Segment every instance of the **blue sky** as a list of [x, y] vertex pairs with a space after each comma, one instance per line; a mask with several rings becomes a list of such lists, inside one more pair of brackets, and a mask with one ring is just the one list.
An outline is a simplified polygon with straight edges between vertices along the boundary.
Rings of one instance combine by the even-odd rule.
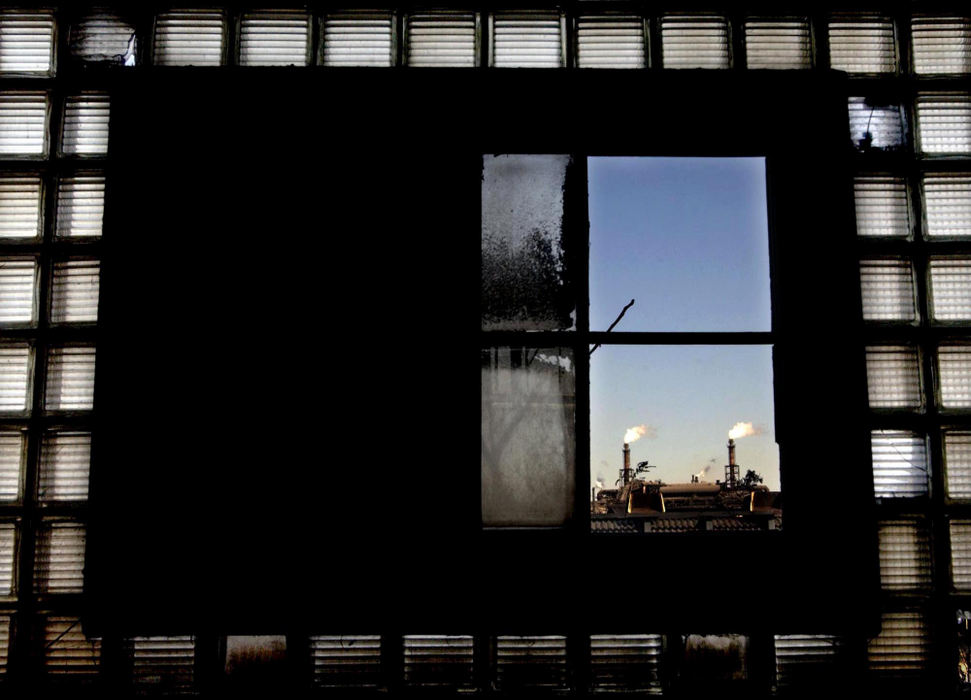
[[[591, 330], [605, 330], [632, 297], [637, 300], [614, 331], [770, 331], [769, 261], [764, 158], [588, 158], [589, 173]], [[646, 460], [659, 466], [649, 476], [671, 482], [687, 481], [708, 466], [705, 480], [724, 479], [727, 433], [737, 422], [751, 422], [757, 433], [738, 440], [737, 459], [743, 472], [750, 467], [763, 475], [771, 488], [778, 488], [778, 453], [774, 441], [771, 357], [770, 346], [602, 346], [591, 356], [591, 483], [601, 479], [610, 487], [617, 478], [625, 429], [642, 423], [650, 429], [631, 446], [633, 463]]]

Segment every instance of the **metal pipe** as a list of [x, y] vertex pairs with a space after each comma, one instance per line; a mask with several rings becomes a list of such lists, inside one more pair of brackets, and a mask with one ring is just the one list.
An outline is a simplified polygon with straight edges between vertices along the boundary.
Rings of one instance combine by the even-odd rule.
[[625, 442], [623, 446], [623, 484], [626, 485], [630, 482], [630, 450], [629, 443]]

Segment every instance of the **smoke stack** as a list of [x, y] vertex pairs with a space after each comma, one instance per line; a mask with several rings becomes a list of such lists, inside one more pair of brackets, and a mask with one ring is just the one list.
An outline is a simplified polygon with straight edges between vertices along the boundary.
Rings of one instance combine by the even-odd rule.
[[725, 481], [729, 488], [735, 488], [739, 480], [739, 468], [736, 464], [735, 457], [735, 442], [733, 438], [729, 438], [728, 445], [728, 464], [725, 468]]
[[630, 450], [629, 443], [625, 442], [623, 446], [623, 484], [626, 485], [630, 482]]
[[735, 466], [735, 444], [734, 439], [730, 438], [728, 444], [729, 466]]

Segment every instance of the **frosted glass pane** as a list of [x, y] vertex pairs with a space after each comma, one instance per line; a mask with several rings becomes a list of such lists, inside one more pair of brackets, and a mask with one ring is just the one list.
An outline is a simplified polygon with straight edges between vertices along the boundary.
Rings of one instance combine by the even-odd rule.
[[0, 325], [29, 324], [35, 320], [35, 295], [37, 284], [37, 261], [33, 258], [12, 258], [0, 257]]
[[453, 688], [473, 688], [475, 683], [474, 670], [474, 640], [472, 636], [416, 635], [405, 635], [403, 639], [404, 669], [404, 680], [406, 684], [418, 686], [445, 686]]
[[325, 66], [363, 66], [386, 67], [392, 65], [392, 33], [393, 15], [388, 11], [349, 11], [327, 15], [323, 22], [323, 62]]
[[861, 261], [860, 268], [863, 318], [870, 321], [900, 321], [907, 322], [915, 320], [916, 316], [913, 273], [910, 261], [899, 259], [871, 259]]
[[108, 150], [110, 107], [108, 95], [90, 93], [66, 98], [61, 151], [69, 155], [84, 155], [93, 156], [106, 154]]
[[42, 183], [40, 176], [0, 175], [0, 238], [36, 238], [41, 235]]
[[288, 65], [305, 66], [310, 62], [310, 51], [311, 22], [309, 13], [305, 10], [265, 10], [245, 13], [242, 18], [240, 30], [240, 66], [284, 66]]
[[751, 69], [803, 69], [811, 67], [811, 40], [809, 22], [804, 18], [779, 18], [777, 19], [749, 19], [745, 21], [745, 40], [747, 67]]
[[883, 430], [871, 432], [874, 488], [875, 498], [901, 498], [922, 496], [928, 493], [929, 472], [925, 439], [918, 435], [904, 431]]
[[482, 329], [487, 330], [550, 330], [571, 328], [575, 322], [570, 275], [564, 264], [563, 191], [570, 157], [565, 155], [498, 155], [483, 157], [481, 238], [482, 254]]
[[924, 614], [917, 611], [886, 612], [881, 615], [881, 630], [878, 636], [870, 641], [868, 647], [868, 663], [871, 673], [880, 678], [887, 679], [898, 679], [909, 678], [923, 674], [927, 667], [930, 648], [930, 635]]
[[0, 155], [27, 156], [41, 156], [47, 153], [48, 96], [44, 92], [5, 92], [0, 94]]
[[856, 73], [882, 73], [896, 71], [896, 57], [893, 22], [889, 17], [861, 14], [837, 14], [829, 23], [830, 62], [833, 69]]
[[908, 237], [910, 233], [909, 205], [907, 187], [904, 178], [895, 176], [874, 174], [857, 176], [854, 180], [854, 186], [857, 232], [859, 236], [899, 237]]
[[933, 258], [930, 262], [930, 277], [931, 311], [933, 319], [944, 321], [961, 321], [971, 319], [971, 258]]
[[38, 498], [42, 501], [82, 501], [87, 499], [91, 451], [91, 434], [86, 432], [57, 432], [44, 435], [41, 448]]
[[567, 660], [566, 638], [561, 636], [499, 636], [496, 640], [495, 684], [500, 690], [513, 690], [523, 688], [566, 688], [568, 671]]
[[407, 65], [415, 67], [474, 67], [477, 63], [476, 19], [475, 13], [449, 12], [423, 12], [410, 14], [407, 19]]
[[38, 529], [35, 559], [35, 576], [34, 589], [36, 593], [44, 594], [82, 593], [83, 589], [83, 575], [86, 534], [84, 526], [74, 522], [48, 522]]
[[872, 102], [868, 103], [866, 97], [850, 97], [848, 103], [850, 130], [850, 136], [854, 146], [861, 150], [873, 149], [890, 150], [899, 149], [904, 144], [900, 105], [885, 105]]
[[92, 322], [97, 320], [98, 314], [100, 271], [100, 264], [99, 260], [83, 259], [72, 259], [54, 262], [51, 302], [51, 322], [56, 323], [69, 323]]
[[821, 678], [834, 677], [839, 670], [837, 666], [843, 641], [838, 637], [830, 635], [775, 635], [774, 640], [776, 667], [776, 686], [781, 689], [818, 686]]
[[324, 635], [309, 637], [309, 652], [312, 660], [314, 685], [322, 687], [376, 687], [381, 682], [381, 639], [379, 635]]
[[57, 203], [57, 223], [56, 232], [58, 237], [94, 237], [101, 236], [104, 210], [105, 184], [105, 176], [96, 172], [65, 177], [59, 181]]
[[966, 591], [971, 590], [971, 521], [965, 520], [951, 520], [950, 525], [951, 563], [952, 582], [955, 588], [960, 591]]
[[918, 408], [921, 404], [920, 372], [916, 348], [904, 346], [872, 346], [866, 348], [867, 381], [870, 408]]
[[26, 411], [29, 407], [29, 398], [31, 355], [31, 348], [25, 343], [7, 343], [0, 346], [0, 412], [16, 413]]
[[17, 500], [19, 494], [20, 476], [25, 455], [25, 433], [17, 430], [0, 431], [0, 501], [8, 502]]
[[45, 399], [46, 410], [87, 410], [93, 408], [95, 364], [95, 346], [78, 344], [51, 348], [48, 355], [47, 376]]
[[118, 14], [105, 11], [93, 11], [86, 14], [71, 27], [70, 40], [70, 50], [73, 57], [85, 63], [110, 64], [129, 66], [134, 66], [136, 61], [137, 40], [134, 22]]
[[640, 16], [612, 15], [580, 16], [577, 25], [577, 65], [581, 68], [642, 68], [646, 66], [645, 50], [644, 21]]
[[194, 688], [195, 640], [193, 636], [155, 636], [151, 637], [135, 637], [125, 642], [132, 666], [132, 680], [135, 686], [144, 691], [163, 694], [174, 693], [184, 694]]
[[938, 360], [941, 401], [944, 408], [971, 408], [971, 346], [941, 346], [938, 350]]
[[495, 14], [493, 25], [493, 66], [500, 67], [557, 68], [563, 65], [561, 27], [559, 12], [501, 12]]
[[662, 639], [660, 635], [590, 635], [590, 662], [591, 684], [596, 690], [629, 691], [648, 691], [656, 694], [661, 691], [660, 672], [660, 664], [662, 648]]
[[927, 225], [926, 232], [929, 237], [971, 237], [971, 177], [959, 175], [941, 174], [926, 174], [923, 179], [924, 208]]
[[16, 547], [16, 526], [12, 523], [0, 523], [0, 596], [7, 596], [13, 593], [14, 558]]
[[0, 12], [0, 72], [38, 72], [45, 73], [51, 71], [54, 46], [54, 14], [52, 10], [44, 9], [33, 11], [8, 11]]
[[971, 97], [966, 93], [920, 94], [917, 99], [916, 110], [920, 150], [925, 153], [934, 154], [971, 154]]
[[156, 65], [167, 66], [219, 66], [223, 61], [223, 50], [226, 28], [226, 21], [223, 11], [187, 10], [160, 13], [156, 19], [154, 49], [154, 61]]
[[488, 526], [550, 526], [563, 524], [573, 511], [575, 460], [575, 368], [571, 351], [566, 349], [521, 349], [499, 348], [482, 351], [481, 415], [482, 429], [482, 522]]
[[100, 671], [101, 649], [101, 638], [88, 638], [84, 632], [79, 618], [52, 616], [46, 619], [43, 638], [44, 648], [44, 672], [49, 678], [76, 681], [94, 680]]
[[668, 15], [661, 18], [662, 59], [664, 68], [693, 68], [726, 69], [730, 66], [728, 22], [723, 15]]
[[878, 522], [880, 578], [882, 590], [902, 591], [927, 590], [931, 584], [931, 560], [930, 535], [926, 521], [921, 520], [890, 520]]
[[944, 456], [947, 479], [947, 490], [949, 498], [960, 499], [971, 499], [971, 432], [959, 431], [946, 431], [944, 437]]
[[913, 67], [917, 74], [946, 74], [971, 72], [971, 21], [966, 17], [917, 15], [912, 19], [912, 33]]

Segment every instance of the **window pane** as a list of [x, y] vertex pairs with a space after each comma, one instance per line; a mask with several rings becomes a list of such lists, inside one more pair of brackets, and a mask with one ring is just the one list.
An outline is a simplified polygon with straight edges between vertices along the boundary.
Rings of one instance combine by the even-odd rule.
[[35, 322], [35, 300], [38, 267], [35, 258], [14, 258], [0, 257], [0, 325], [28, 324]]
[[378, 11], [350, 11], [330, 14], [325, 17], [323, 24], [323, 62], [325, 66], [391, 66], [393, 61], [392, 52], [392, 27], [393, 17], [390, 12]]
[[860, 236], [905, 237], [910, 236], [910, 224], [908, 194], [905, 178], [888, 175], [873, 174], [857, 176], [854, 180], [854, 186], [857, 232]]
[[575, 322], [571, 277], [565, 265], [564, 190], [570, 159], [567, 155], [499, 155], [483, 157], [482, 196], [482, 330], [551, 330], [572, 328]]
[[913, 272], [910, 261], [901, 259], [870, 259], [861, 261], [860, 266], [863, 319], [870, 321], [897, 321], [908, 322], [916, 319]]
[[645, 51], [644, 21], [641, 17], [632, 15], [606, 15], [580, 16], [577, 25], [577, 65], [581, 68], [642, 68], [646, 66]]
[[918, 408], [922, 405], [921, 396], [920, 370], [916, 348], [904, 346], [872, 346], [866, 348], [867, 378], [870, 408]]
[[971, 237], [971, 177], [959, 175], [939, 174], [925, 174], [923, 178], [924, 209], [927, 223], [926, 232], [929, 237]]
[[920, 149], [923, 153], [936, 154], [964, 154], [971, 153], [971, 97], [966, 93], [919, 94], [916, 105], [916, 111]]
[[46, 410], [87, 410], [93, 408], [95, 364], [95, 349], [92, 345], [74, 344], [50, 348], [48, 357], [45, 405]]
[[7, 674], [7, 665], [9, 653], [11, 625], [11, 616], [7, 615], [0, 615], [0, 676]]
[[0, 12], [0, 72], [49, 72], [52, 67], [54, 40], [54, 18], [52, 10], [23, 11], [8, 11]]
[[54, 262], [52, 287], [51, 318], [52, 323], [75, 323], [96, 321], [98, 314], [100, 271], [100, 261], [91, 259], [71, 259]]
[[493, 66], [501, 67], [557, 68], [562, 66], [563, 58], [560, 15], [556, 12], [499, 12], [494, 15], [493, 30]]
[[861, 150], [875, 149], [886, 150], [895, 150], [901, 148], [904, 142], [900, 106], [893, 104], [882, 104], [864, 97], [850, 97], [848, 104], [851, 139], [855, 147]]
[[172, 693], [184, 694], [194, 688], [195, 640], [192, 636], [157, 636], [153, 637], [136, 637], [126, 641], [126, 646], [132, 665], [132, 680], [135, 686], [143, 691], [165, 694]]
[[12, 522], [0, 523], [0, 596], [8, 596], [14, 594], [14, 557], [16, 549], [16, 527]]
[[75, 522], [60, 521], [44, 523], [38, 528], [36, 545], [34, 591], [39, 594], [52, 594], [81, 593], [83, 589], [83, 574], [86, 534], [84, 525]]
[[959, 321], [971, 319], [971, 258], [932, 258], [930, 262], [930, 290], [932, 303], [931, 308], [932, 317], [936, 320], [951, 321]]
[[562, 636], [499, 636], [496, 641], [496, 686], [501, 690], [512, 690], [524, 688], [565, 688], [567, 684], [567, 661], [566, 638]]
[[928, 590], [931, 585], [931, 561], [930, 534], [925, 520], [888, 520], [878, 522], [879, 550], [881, 588], [886, 591], [905, 591]]
[[309, 641], [310, 653], [313, 663], [314, 685], [324, 687], [377, 687], [381, 679], [381, 638], [377, 635], [341, 635], [339, 636], [312, 636]]
[[930, 648], [930, 636], [924, 614], [915, 611], [886, 612], [881, 615], [881, 630], [878, 636], [870, 641], [868, 647], [868, 662], [871, 673], [881, 679], [904, 679], [922, 675], [927, 667]]
[[962, 499], [971, 499], [971, 432], [957, 431], [946, 431], [944, 435], [944, 455], [947, 478], [947, 490], [949, 498]]
[[79, 96], [74, 96], [66, 98], [63, 134], [61, 147], [63, 153], [70, 155], [102, 155], [108, 152], [109, 121], [110, 109], [108, 94], [87, 93]]
[[575, 459], [575, 367], [571, 351], [567, 349], [511, 348], [496, 348], [482, 351], [481, 417], [482, 427], [482, 523], [487, 526], [543, 526], [562, 525], [573, 512]]
[[896, 68], [896, 58], [893, 23], [889, 17], [861, 14], [837, 14], [829, 21], [830, 60], [832, 68], [853, 73], [876, 73], [893, 72]]
[[871, 433], [871, 445], [873, 465], [874, 492], [876, 498], [903, 498], [923, 496], [928, 494], [929, 472], [925, 439], [921, 436], [904, 431], [886, 430], [878, 430]]
[[811, 67], [811, 41], [809, 23], [806, 18], [753, 18], [745, 20], [745, 39], [747, 67], [751, 69], [802, 69]]
[[916, 73], [926, 74], [971, 73], [971, 22], [965, 17], [917, 15], [912, 19], [913, 68]]
[[838, 662], [842, 644], [840, 638], [828, 635], [775, 635], [774, 640], [776, 667], [776, 685], [781, 690], [789, 688], [796, 690], [807, 687], [818, 687], [839, 676]]
[[42, 501], [82, 501], [87, 499], [91, 449], [91, 434], [86, 432], [49, 432], [44, 436], [41, 448], [38, 498]]
[[637, 302], [625, 314], [618, 331], [767, 331], [771, 329], [770, 271], [765, 161], [761, 158], [656, 158], [592, 157], [587, 159], [590, 233], [590, 330], [605, 331], [632, 298]]
[[594, 689], [606, 691], [647, 691], [658, 694], [661, 690], [660, 673], [660, 663], [662, 648], [662, 639], [660, 635], [590, 635], [591, 683]]
[[404, 680], [406, 684], [420, 686], [446, 686], [454, 688], [473, 688], [475, 680], [474, 675], [474, 641], [472, 636], [405, 635], [403, 639], [404, 647]]
[[57, 215], [57, 228], [56, 232], [58, 237], [95, 237], [101, 235], [104, 209], [105, 179], [102, 174], [90, 173], [64, 177], [58, 182]]
[[94, 680], [100, 670], [101, 640], [97, 638], [89, 638], [85, 636], [79, 618], [52, 616], [46, 619], [43, 633], [44, 651], [44, 672], [50, 679], [71, 681]]
[[694, 68], [727, 69], [730, 65], [728, 22], [723, 15], [665, 15], [661, 20], [662, 59], [664, 68]]
[[0, 155], [23, 156], [41, 156], [47, 153], [47, 129], [48, 109], [47, 94], [42, 92], [5, 93], [0, 93]]
[[154, 61], [157, 66], [217, 66], [222, 64], [226, 27], [226, 21], [223, 11], [187, 10], [160, 13], [156, 19], [154, 49]]
[[240, 30], [240, 66], [284, 66], [288, 65], [303, 66], [308, 65], [310, 58], [310, 48], [311, 26], [310, 16], [306, 10], [265, 10], [245, 13], [242, 18]]
[[19, 496], [20, 477], [25, 455], [25, 432], [13, 430], [7, 431], [0, 431], [0, 501], [16, 501]]
[[25, 343], [7, 343], [0, 345], [0, 412], [14, 413], [26, 411], [29, 407], [29, 396], [31, 357], [31, 348]]
[[951, 563], [951, 574], [954, 587], [961, 592], [971, 590], [971, 521], [965, 520], [951, 520], [950, 525]]
[[940, 346], [938, 350], [938, 360], [941, 401], [944, 408], [971, 408], [971, 347], [959, 346]]
[[407, 64], [414, 67], [434, 66], [439, 67], [474, 67], [477, 63], [476, 17], [474, 13], [446, 12], [423, 12], [410, 14], [407, 19]]
[[73, 57], [85, 63], [110, 64], [134, 66], [136, 61], [137, 41], [135, 23], [117, 13], [102, 11], [93, 11], [85, 14], [71, 29], [70, 38], [70, 50]]

